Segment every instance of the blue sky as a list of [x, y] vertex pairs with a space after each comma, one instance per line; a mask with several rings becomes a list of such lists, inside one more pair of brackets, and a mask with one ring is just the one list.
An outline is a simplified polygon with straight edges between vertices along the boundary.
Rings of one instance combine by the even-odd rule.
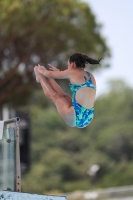
[[96, 72], [94, 73], [97, 83], [97, 96], [98, 96], [104, 93], [108, 92], [108, 86], [107, 81], [111, 79], [123, 79], [129, 86], [133, 88], [133, 0], [81, 0], [88, 3], [91, 9], [95, 15], [96, 17], [97, 22], [101, 23], [103, 26], [102, 30], [102, 34], [104, 35], [111, 50], [112, 56], [110, 60], [110, 68], [102, 70], [100, 71], [102, 72]]

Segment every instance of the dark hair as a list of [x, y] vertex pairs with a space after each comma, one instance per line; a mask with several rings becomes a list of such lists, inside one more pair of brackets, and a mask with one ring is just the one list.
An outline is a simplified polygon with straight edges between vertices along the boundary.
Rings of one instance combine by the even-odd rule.
[[89, 64], [87, 63], [94, 64], [100, 64], [100, 62], [102, 58], [98, 59], [99, 60], [93, 59], [84, 54], [78, 53], [76, 53], [71, 56], [70, 57], [69, 61], [72, 62], [74, 62], [75, 63], [77, 68], [85, 68], [85, 64]]

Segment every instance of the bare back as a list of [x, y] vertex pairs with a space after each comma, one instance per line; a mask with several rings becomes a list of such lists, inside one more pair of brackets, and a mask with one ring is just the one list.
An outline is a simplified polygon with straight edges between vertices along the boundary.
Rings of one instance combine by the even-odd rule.
[[[86, 87], [82, 87], [84, 88], [80, 88], [76, 93], [76, 94], [75, 98], [78, 103], [84, 107], [88, 109], [94, 107], [94, 103], [96, 94], [96, 90], [92, 89], [94, 88]], [[76, 72], [71, 76], [70, 81], [71, 83], [76, 85], [77, 84], [84, 84], [89, 78], [87, 72], [83, 70], [78, 70], [80, 69], [74, 71]], [[94, 86], [96, 86], [96, 82], [94, 76], [89, 72], [91, 79], [92, 82]], [[85, 79], [86, 76], [86, 81]]]

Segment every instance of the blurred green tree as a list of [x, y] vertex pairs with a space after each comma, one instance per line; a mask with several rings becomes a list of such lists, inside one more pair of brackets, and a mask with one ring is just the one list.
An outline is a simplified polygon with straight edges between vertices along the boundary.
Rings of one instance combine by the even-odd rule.
[[[83, 52], [93, 57], [98, 58], [103, 56], [107, 58], [110, 54], [104, 37], [100, 34], [101, 25], [97, 23], [94, 15], [90, 9], [88, 4], [77, 0], [56, 0], [52, 1], [46, 0], [7, 0], [5, 1], [0, 1], [0, 80], [0, 106], [7, 102], [11, 102], [11, 100], [17, 99], [17, 103], [25, 103], [25, 101], [34, 88], [35, 84], [35, 80], [33, 78], [33, 67], [38, 63], [45, 65], [49, 62], [51, 62], [56, 66], [60, 67], [65, 65], [68, 58], [71, 54], [78, 51]], [[100, 66], [93, 66], [93, 69]], [[103, 65], [105, 68], [106, 64]]]

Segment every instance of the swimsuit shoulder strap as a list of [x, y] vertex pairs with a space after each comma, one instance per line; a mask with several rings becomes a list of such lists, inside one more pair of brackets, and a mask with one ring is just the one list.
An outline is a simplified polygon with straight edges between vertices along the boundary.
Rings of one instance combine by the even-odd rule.
[[86, 71], [88, 75], [89, 80], [91, 80], [91, 76], [89, 72], [87, 71]]
[[82, 73], [82, 74], [86, 82], [87, 79], [82, 70], [79, 71]]
[[88, 77], [90, 79], [88, 79], [91, 83], [93, 89], [96, 90], [96, 86], [93, 84], [90, 73], [88, 72], [87, 71]]

